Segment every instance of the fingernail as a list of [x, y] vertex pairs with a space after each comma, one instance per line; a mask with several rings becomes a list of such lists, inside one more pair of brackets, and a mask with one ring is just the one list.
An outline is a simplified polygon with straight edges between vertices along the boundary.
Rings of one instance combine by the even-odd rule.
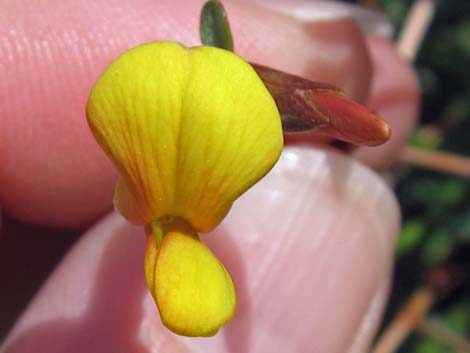
[[389, 19], [382, 13], [359, 5], [333, 1], [316, 1], [298, 0], [294, 1], [286, 0], [277, 1], [261, 0], [255, 1], [261, 6], [267, 7], [275, 11], [294, 17], [299, 20], [307, 22], [322, 21], [344, 19], [353, 19], [359, 26], [364, 33], [377, 35], [389, 38], [393, 35], [393, 27]]

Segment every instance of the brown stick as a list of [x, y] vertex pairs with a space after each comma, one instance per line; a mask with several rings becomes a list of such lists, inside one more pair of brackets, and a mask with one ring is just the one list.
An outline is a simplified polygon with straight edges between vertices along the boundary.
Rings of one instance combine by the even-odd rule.
[[442, 152], [430, 151], [409, 146], [405, 146], [402, 150], [399, 156], [399, 161], [425, 168], [437, 171], [444, 172], [464, 177], [470, 177], [470, 158], [464, 157]]
[[400, 34], [397, 45], [398, 51], [407, 59], [411, 62], [413, 62], [434, 14], [437, 2], [436, 0], [416, 0], [414, 3], [410, 11], [403, 29]]
[[445, 327], [444, 327], [437, 322], [429, 319], [421, 321], [417, 326], [416, 330], [421, 333], [434, 338], [438, 340], [442, 343], [453, 349], [457, 352], [462, 353], [470, 353], [470, 343], [463, 338], [450, 331]]
[[414, 292], [409, 300], [401, 310], [393, 321], [383, 333], [371, 353], [391, 353], [397, 350], [409, 334], [411, 332], [415, 329], [419, 322], [424, 318], [434, 302], [435, 298], [432, 289], [428, 287], [418, 289]]

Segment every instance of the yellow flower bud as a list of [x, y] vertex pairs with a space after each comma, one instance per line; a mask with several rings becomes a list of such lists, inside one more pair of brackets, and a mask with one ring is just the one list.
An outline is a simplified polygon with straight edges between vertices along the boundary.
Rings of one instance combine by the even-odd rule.
[[163, 322], [176, 333], [192, 336], [214, 334], [233, 314], [236, 301], [234, 286], [226, 270], [200, 240], [196, 232], [210, 231], [222, 220], [235, 199], [267, 173], [277, 160], [281, 152], [283, 140], [280, 117], [273, 99], [251, 66], [233, 53], [213, 47], [186, 48], [179, 44], [170, 42], [158, 42], [143, 45], [128, 51], [114, 61], [100, 77], [92, 91], [87, 106], [88, 123], [96, 139], [120, 172], [114, 199], [115, 208], [131, 222], [145, 225], [152, 231], [147, 249], [145, 271], [148, 286], [157, 303]]

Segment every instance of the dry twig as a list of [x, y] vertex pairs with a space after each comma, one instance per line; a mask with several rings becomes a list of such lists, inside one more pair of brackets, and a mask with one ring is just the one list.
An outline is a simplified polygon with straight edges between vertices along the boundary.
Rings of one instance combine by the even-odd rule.
[[413, 62], [415, 58], [421, 43], [432, 19], [436, 8], [437, 2], [436, 0], [416, 0], [410, 11], [403, 29], [398, 39], [397, 48], [402, 55], [411, 62]]
[[433, 304], [435, 299], [432, 288], [427, 287], [419, 289], [413, 293], [407, 304], [403, 307], [390, 325], [381, 336], [371, 353], [390, 353], [395, 352], [411, 332], [415, 329], [418, 324], [425, 316]]
[[418, 325], [416, 329], [419, 332], [428, 336], [433, 337], [443, 343], [457, 352], [466, 353], [470, 353], [470, 343], [460, 336], [448, 330], [448, 329], [437, 322], [429, 319], [421, 321]]
[[470, 158], [455, 155], [443, 152], [430, 151], [410, 146], [405, 146], [402, 150], [399, 156], [399, 160], [402, 162], [408, 163], [413, 165], [437, 171], [444, 172], [455, 175], [465, 177], [470, 177]]

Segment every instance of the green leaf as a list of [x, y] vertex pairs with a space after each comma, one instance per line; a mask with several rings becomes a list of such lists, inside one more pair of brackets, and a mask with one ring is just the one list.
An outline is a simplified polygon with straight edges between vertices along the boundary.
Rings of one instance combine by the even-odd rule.
[[420, 128], [415, 130], [412, 134], [409, 139], [409, 143], [413, 146], [429, 150], [434, 150], [439, 147], [440, 141], [438, 137], [432, 136], [432, 133], [430, 134], [428, 129], [424, 128]]
[[447, 230], [443, 227], [433, 230], [429, 236], [429, 240], [424, 244], [422, 253], [421, 254], [421, 263], [430, 268], [436, 266], [444, 261], [449, 255], [452, 249], [452, 245], [453, 245], [451, 236]]
[[423, 238], [425, 229], [421, 221], [414, 219], [416, 220], [410, 220], [404, 223], [400, 236], [398, 240], [396, 252], [397, 256], [400, 256], [410, 251], [414, 248], [419, 245], [420, 240]]
[[209, 46], [213, 46], [232, 51], [234, 50], [233, 40], [227, 16], [224, 8], [221, 2], [217, 0], [210, 0], [205, 3], [201, 11], [200, 18], [200, 35], [202, 44]]

